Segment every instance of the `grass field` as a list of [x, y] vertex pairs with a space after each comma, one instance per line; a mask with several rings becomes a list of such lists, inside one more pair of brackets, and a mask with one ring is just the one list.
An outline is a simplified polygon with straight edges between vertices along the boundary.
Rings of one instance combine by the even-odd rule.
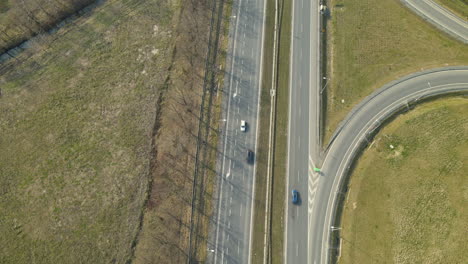
[[468, 20], [468, 0], [434, 0], [437, 2], [441, 4], [459, 16], [465, 20]]
[[398, 117], [380, 132], [361, 157], [351, 177], [350, 188], [344, 210], [341, 233], [342, 249], [341, 263], [464, 263], [467, 257], [466, 246], [468, 239], [466, 235], [466, 222], [468, 218], [468, 168], [466, 163], [468, 156], [468, 99], [464, 97], [455, 97], [426, 103], [407, 113]]
[[[139, 1], [109, 0], [88, 14], [53, 35], [40, 38], [23, 54], [3, 65], [0, 77], [0, 150], [0, 245], [0, 263], [125, 263], [134, 257], [137, 263], [172, 263], [183, 261], [185, 256], [187, 212], [190, 207], [191, 187], [193, 144], [200, 98], [200, 83], [204, 65], [203, 46], [196, 46], [206, 40], [206, 10], [201, 5], [191, 13], [185, 13], [184, 21], [190, 20], [190, 31], [179, 27], [180, 1], [153, 0]], [[189, 38], [193, 41], [180, 41], [175, 54], [174, 42]], [[147, 203], [146, 215], [142, 221], [143, 207]], [[149, 191], [154, 195], [146, 202]], [[178, 67], [171, 67], [175, 59]], [[150, 182], [158, 185], [150, 189]]]
[[[211, 9], [210, 2], [183, 1], [177, 3], [181, 5], [180, 21], [171, 22], [178, 27], [175, 36], [175, 46], [170, 74], [167, 80], [168, 85], [162, 104], [162, 110], [160, 118], [161, 126], [154, 138], [155, 146], [155, 155], [152, 174], [153, 179], [150, 198], [147, 205], [143, 221], [143, 226], [136, 250], [134, 263], [186, 263], [188, 255], [193, 178], [199, 115], [207, 50]], [[195, 212], [200, 215], [206, 212]]]
[[327, 87], [326, 110], [324, 136], [324, 143], [328, 140], [338, 124], [353, 107], [366, 96], [386, 83], [408, 74], [430, 68], [449, 65], [463, 65], [468, 63], [468, 46], [449, 37], [421, 19], [397, 0], [364, 0], [360, 1], [338, 0], [331, 0], [329, 4], [331, 12], [328, 35], [328, 42], [330, 82]]

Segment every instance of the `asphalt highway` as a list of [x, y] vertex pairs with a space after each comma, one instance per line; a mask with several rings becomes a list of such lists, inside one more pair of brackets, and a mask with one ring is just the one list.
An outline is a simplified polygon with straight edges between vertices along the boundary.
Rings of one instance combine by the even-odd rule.
[[[426, 97], [467, 89], [468, 85], [468, 72], [466, 68], [452, 68], [414, 74], [389, 84], [367, 98], [350, 113], [337, 130], [324, 158], [321, 173], [313, 173], [313, 167], [320, 162], [319, 149], [319, 110], [320, 84], [318, 51], [319, 35], [319, 22], [318, 1], [310, 1], [293, 0], [293, 19], [291, 61], [290, 101], [288, 159], [288, 196], [286, 209], [285, 252], [285, 263], [328, 263], [330, 250], [329, 246], [330, 234], [338, 230], [332, 228], [334, 212], [339, 185], [361, 144], [367, 141], [372, 130], [377, 128], [384, 120], [402, 107], [409, 108], [411, 104]], [[416, 1], [408, 0], [403, 2], [443, 30], [463, 41], [467, 40], [466, 23], [431, 1]], [[299, 190], [301, 203], [297, 206], [291, 203], [291, 189]]]
[[468, 22], [457, 16], [453, 14], [446, 9], [442, 7], [438, 4], [431, 0], [400, 0], [407, 6], [421, 16], [433, 24], [440, 29], [464, 42], [464, 43], [468, 43]]
[[[254, 187], [255, 179], [255, 153], [253, 163], [249, 164], [246, 159], [248, 150], [256, 152], [257, 132], [261, 75], [261, 67], [263, 43], [265, 0], [238, 0], [233, 2], [232, 14], [230, 22], [228, 55], [226, 61], [226, 71], [224, 82], [222, 112], [220, 142], [218, 148], [217, 166], [218, 182], [215, 201], [215, 208], [211, 223], [208, 241], [208, 263], [250, 263]], [[240, 121], [244, 119], [247, 123], [247, 128], [245, 132], [240, 131]]]
[[[313, 200], [319, 179], [310, 173], [319, 158], [319, 81], [318, 55], [319, 13], [318, 1], [293, 0], [292, 22], [290, 84], [289, 121], [288, 146], [287, 193], [288, 196], [285, 213], [285, 263], [309, 263], [310, 256], [308, 247], [309, 239], [308, 224], [313, 205]], [[299, 205], [293, 205], [291, 201], [291, 195], [293, 188], [299, 192]]]
[[[327, 263], [329, 256], [329, 241], [336, 200], [339, 185], [361, 144], [367, 141], [370, 133], [381, 124], [383, 120], [394, 112], [428, 96], [468, 89], [468, 68], [450, 68], [414, 74], [389, 84], [368, 97], [352, 111], [338, 129], [323, 161], [322, 174], [314, 173], [313, 169], [320, 160], [319, 149], [319, 114], [320, 82], [318, 50], [319, 40], [319, 1], [293, 0], [293, 12], [290, 79], [290, 102], [289, 117], [287, 203], [285, 214], [285, 263]], [[263, 55], [263, 36], [265, 20], [265, 0], [236, 0], [233, 4], [229, 35], [229, 46], [223, 95], [222, 127], [217, 170], [219, 177], [215, 202], [215, 211], [209, 236], [207, 263], [250, 263], [254, 188], [256, 165], [246, 163], [247, 149], [256, 151], [261, 73], [261, 63]], [[466, 22], [460, 21], [430, 1], [402, 0], [408, 6], [443, 30], [462, 40], [467, 41]], [[291, 205], [291, 189], [299, 190], [300, 196], [300, 205]], [[240, 120], [247, 120], [247, 132], [240, 132]]]

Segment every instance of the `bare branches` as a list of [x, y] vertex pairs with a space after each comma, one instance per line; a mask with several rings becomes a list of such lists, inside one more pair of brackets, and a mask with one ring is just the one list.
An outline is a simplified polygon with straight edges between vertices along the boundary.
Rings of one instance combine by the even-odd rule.
[[20, 1], [15, 1], [5, 15], [4, 21], [0, 26], [1, 38], [0, 47], [0, 51], [4, 52], [16, 47], [32, 37], [51, 29], [64, 19], [80, 10], [86, 6], [92, 4], [96, 0], [74, 0], [70, 1], [58, 0], [18, 0]]

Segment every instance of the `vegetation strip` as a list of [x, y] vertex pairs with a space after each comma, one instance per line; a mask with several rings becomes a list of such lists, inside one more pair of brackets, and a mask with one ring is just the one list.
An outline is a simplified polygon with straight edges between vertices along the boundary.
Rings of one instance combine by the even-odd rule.
[[[387, 0], [369, 0], [357, 1], [329, 0], [330, 15], [328, 19], [328, 32], [327, 39], [329, 63], [328, 68], [329, 73], [326, 99], [324, 103], [326, 107], [324, 137], [325, 144], [339, 123], [354, 106], [373, 91], [388, 82], [413, 72], [417, 72], [429, 68], [453, 65], [464, 65], [468, 60], [468, 46], [443, 34], [404, 6], [399, 1]], [[383, 13], [387, 14], [382, 18]]]
[[[377, 260], [383, 263], [392, 263], [399, 260], [412, 262], [431, 261], [453, 263], [462, 262], [465, 252], [462, 247], [468, 240], [458, 231], [464, 224], [465, 209], [460, 202], [464, 200], [460, 191], [466, 180], [467, 167], [463, 165], [463, 159], [466, 155], [466, 137], [468, 120], [465, 114], [468, 108], [467, 98], [462, 97], [440, 99], [418, 106], [412, 111], [398, 117], [379, 132], [357, 163], [350, 181], [339, 238], [343, 247], [340, 263], [373, 263]], [[420, 133], [420, 131], [431, 131], [431, 133]], [[444, 243], [450, 240], [454, 243]]]
[[265, 217], [265, 204], [266, 188], [265, 184], [268, 167], [267, 168], [268, 158], [268, 142], [270, 105], [270, 91], [272, 83], [272, 59], [273, 41], [274, 5], [274, 1], [266, 1], [266, 12], [263, 53], [264, 55], [263, 68], [260, 99], [259, 120], [259, 126], [258, 124], [259, 134], [257, 141], [256, 169], [255, 184], [255, 191], [254, 204], [252, 233], [251, 259], [253, 264], [263, 263], [264, 253]]
[[[263, 263], [264, 253], [268, 256], [268, 263], [283, 263], [284, 239], [284, 217], [286, 172], [288, 107], [289, 83], [289, 71], [292, 1], [279, 1], [278, 55], [275, 97], [276, 110], [274, 112], [274, 121], [273, 153], [271, 169], [272, 169], [270, 190], [266, 190], [265, 184], [268, 167], [268, 142], [271, 101], [272, 57], [267, 55], [272, 53], [273, 43], [274, 1], [267, 1], [267, 7], [264, 52], [263, 75], [261, 98], [259, 136], [255, 198], [254, 224], [253, 229], [252, 263]], [[265, 231], [265, 201], [266, 191], [271, 191], [271, 205], [269, 220], [269, 233], [267, 253], [263, 252]]]
[[[207, 156], [211, 148], [207, 148], [209, 143], [208, 139], [211, 132], [211, 115], [213, 100], [213, 95], [215, 87], [215, 82], [217, 75], [217, 63], [218, 47], [223, 14], [223, 9], [224, 1], [213, 1], [212, 6], [210, 27], [208, 45], [208, 52], [206, 62], [203, 88], [202, 101], [200, 108], [199, 127], [197, 139], [197, 148], [195, 156], [195, 163], [194, 178], [192, 196], [192, 209], [190, 225], [189, 245], [188, 256], [188, 263], [192, 263], [196, 262], [198, 252], [197, 247], [199, 243], [207, 244], [207, 234], [203, 234], [204, 228], [200, 228], [202, 224], [207, 224], [201, 222], [202, 215], [206, 214], [205, 209], [205, 188], [206, 168], [209, 163]], [[199, 242], [198, 238], [202, 238], [202, 242]], [[208, 98], [204, 97], [208, 94]], [[206, 101], [209, 104], [205, 105]]]
[[272, 190], [271, 229], [270, 249], [271, 255], [271, 263], [283, 263], [284, 259], [284, 218], [285, 214], [284, 210], [287, 199], [285, 186], [286, 180], [288, 132], [289, 96], [290, 47], [291, 43], [292, 7], [292, 1], [280, 1], [281, 5], [280, 8], [279, 25], [278, 66], [276, 101], [274, 132], [274, 157], [273, 161]]

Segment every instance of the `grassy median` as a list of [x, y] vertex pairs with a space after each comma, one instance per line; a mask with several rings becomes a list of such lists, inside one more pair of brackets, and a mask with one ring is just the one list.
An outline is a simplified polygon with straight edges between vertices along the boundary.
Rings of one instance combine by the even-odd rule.
[[466, 163], [468, 155], [468, 99], [464, 97], [455, 97], [426, 103], [399, 117], [378, 133], [357, 164], [350, 181], [350, 189], [345, 205], [341, 232], [342, 246], [341, 263], [463, 263], [467, 256], [466, 247], [468, 240], [466, 233], [466, 221], [468, 217], [468, 167]]
[[287, 156], [289, 108], [289, 81], [290, 59], [291, 32], [292, 12], [292, 1], [284, 0], [281, 15], [281, 24], [278, 64], [278, 75], [276, 96], [275, 127], [273, 167], [272, 190], [271, 230], [271, 263], [283, 263], [284, 257], [284, 248], [285, 212], [286, 194]]
[[328, 3], [331, 10], [330, 19], [328, 23], [328, 53], [329, 60], [328, 69], [330, 82], [327, 87], [324, 143], [328, 140], [338, 124], [355, 105], [378, 88], [389, 82], [405, 75], [425, 69], [450, 65], [463, 65], [468, 63], [468, 46], [450, 37], [423, 20], [396, 0], [366, 0], [358, 1], [332, 0]]
[[[275, 135], [274, 139], [273, 170], [271, 181], [272, 194], [271, 201], [271, 216], [269, 255], [272, 263], [282, 263], [284, 250], [284, 217], [285, 195], [287, 148], [289, 85], [289, 69], [292, 1], [279, 1], [280, 7], [280, 28], [279, 44], [278, 69], [276, 92], [276, 105], [274, 130]], [[265, 223], [265, 200], [267, 167], [268, 149], [268, 139], [269, 135], [271, 102], [270, 92], [272, 81], [272, 63], [274, 12], [274, 1], [267, 1], [267, 12], [264, 49], [262, 92], [261, 97], [259, 146], [257, 164], [255, 203], [252, 254], [252, 263], [263, 263], [263, 255]]]
[[272, 81], [273, 41], [274, 13], [274, 1], [267, 0], [264, 38], [263, 57], [263, 70], [261, 84], [259, 123], [259, 135], [257, 143], [255, 189], [253, 218], [252, 237], [252, 248], [251, 255], [252, 263], [257, 264], [263, 263], [264, 253], [265, 217], [266, 180], [268, 169], [268, 153], [270, 118], [271, 103], [270, 94], [271, 85]]

